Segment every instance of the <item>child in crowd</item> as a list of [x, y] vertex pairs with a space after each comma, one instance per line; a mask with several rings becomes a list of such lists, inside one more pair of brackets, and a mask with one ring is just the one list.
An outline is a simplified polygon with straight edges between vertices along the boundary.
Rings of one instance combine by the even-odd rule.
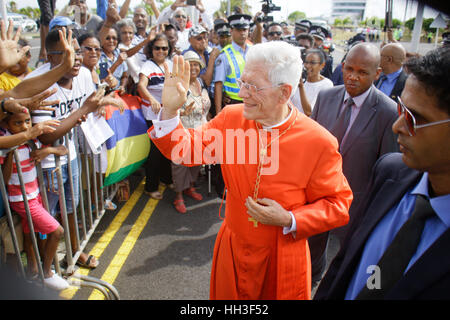
[[[48, 235], [48, 239], [45, 243], [43, 252], [43, 269], [45, 285], [56, 290], [63, 290], [69, 286], [68, 282], [55, 273], [51, 269], [52, 262], [57, 250], [58, 243], [64, 232], [60, 225], [43, 206], [40, 195], [36, 169], [33, 162], [41, 160], [50, 154], [61, 156], [67, 154], [67, 150], [64, 146], [52, 147], [45, 147], [32, 151], [28, 145], [23, 143], [33, 138], [38, 148], [40, 145], [36, 137], [43, 133], [49, 133], [53, 131], [55, 126], [59, 125], [59, 121], [53, 120], [40, 123], [32, 127], [30, 113], [15, 113], [7, 116], [2, 125], [8, 130], [0, 129], [0, 149], [11, 145], [9, 140], [15, 139], [16, 145], [20, 145], [17, 149], [27, 199], [35, 232]], [[24, 247], [27, 257], [27, 272], [30, 277], [37, 276], [38, 272], [38, 267], [31, 240], [30, 229], [28, 225], [24, 201], [24, 197], [22, 193], [16, 164], [13, 160], [13, 151], [0, 158], [2, 165], [4, 180], [6, 185], [11, 209], [21, 216], [24, 233]]]

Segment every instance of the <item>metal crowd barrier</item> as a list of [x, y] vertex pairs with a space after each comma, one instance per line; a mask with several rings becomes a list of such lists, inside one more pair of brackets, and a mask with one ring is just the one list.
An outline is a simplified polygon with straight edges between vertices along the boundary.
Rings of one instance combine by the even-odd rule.
[[[88, 243], [105, 212], [104, 203], [105, 197], [111, 201], [118, 189], [117, 185], [103, 189], [102, 168], [100, 154], [94, 155], [88, 151], [89, 147], [83, 135], [78, 133], [78, 128], [76, 127], [53, 145], [57, 146], [62, 142], [69, 151], [67, 155], [68, 176], [72, 199], [74, 199], [74, 184], [70, 157], [69, 140], [69, 134], [74, 134], [75, 147], [77, 151], [77, 159], [79, 171], [79, 201], [78, 206], [73, 205], [74, 228], [76, 241], [75, 246], [77, 250], [72, 250], [71, 238], [61, 165], [61, 158], [55, 155], [56, 168], [54, 171], [57, 176], [60, 212], [60, 223], [64, 230], [64, 250], [55, 255], [54, 263], [55, 272], [64, 277], [73, 285], [97, 289], [103, 293], [106, 299], [120, 299], [118, 292], [112, 285], [93, 277], [76, 274], [76, 262]], [[14, 160], [16, 164], [27, 216], [27, 221], [30, 231], [34, 254], [38, 263], [38, 272], [39, 278], [43, 284], [44, 277], [38, 245], [27, 200], [25, 196], [25, 186], [23, 182], [23, 176], [17, 152], [17, 147], [9, 149], [0, 150], [0, 155], [5, 156], [9, 151], [14, 151]], [[15, 230], [12, 212], [9, 205], [7, 190], [3, 176], [0, 172], [0, 190], [3, 198], [6, 216], [20, 275], [26, 279], [24, 267], [22, 262], [18, 239]], [[46, 190], [54, 187], [44, 185], [43, 171], [40, 163], [35, 163], [39, 183], [40, 193], [44, 207], [49, 211], [49, 207]], [[33, 141], [26, 142], [34, 151], [36, 147]], [[59, 256], [65, 256], [64, 266], [61, 265]], [[94, 166], [94, 162], [98, 162], [97, 173]], [[97, 174], [99, 175], [99, 185], [97, 185]], [[53, 175], [50, 179], [53, 185]]]

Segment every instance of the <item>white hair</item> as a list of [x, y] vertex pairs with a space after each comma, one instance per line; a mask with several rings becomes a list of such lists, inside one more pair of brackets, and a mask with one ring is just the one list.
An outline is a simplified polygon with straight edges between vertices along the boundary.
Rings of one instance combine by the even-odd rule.
[[258, 63], [267, 70], [269, 81], [275, 86], [281, 84], [288, 84], [292, 86], [292, 91], [291, 95], [293, 95], [300, 79], [303, 67], [303, 63], [300, 54], [300, 50], [287, 42], [281, 41], [270, 41], [263, 43], [257, 44], [251, 47], [250, 48], [246, 55], [246, 63]]
[[185, 15], [187, 15], [187, 13], [185, 9], [181, 8], [178, 8], [173, 12], [171, 17], [174, 18], [176, 14], [181, 13]]

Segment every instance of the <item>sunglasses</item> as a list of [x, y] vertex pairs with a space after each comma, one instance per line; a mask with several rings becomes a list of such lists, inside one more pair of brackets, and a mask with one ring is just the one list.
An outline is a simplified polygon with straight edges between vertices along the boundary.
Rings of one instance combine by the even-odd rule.
[[170, 48], [166, 46], [162, 47], [158, 46], [153, 46], [153, 50], [158, 51], [162, 50], [163, 51], [168, 51], [169, 49]]
[[416, 124], [416, 120], [414, 116], [410, 110], [404, 105], [399, 96], [398, 98], [398, 102], [397, 106], [398, 114], [399, 116], [404, 115], [404, 117], [408, 130], [409, 135], [411, 136], [415, 136], [416, 134], [416, 130], [422, 128], [431, 126], [445, 123], [450, 122], [450, 119], [443, 120], [427, 123], [428, 124], [418, 125]]
[[175, 18], [181, 18], [185, 19], [188, 18], [184, 15], [175, 15]]
[[92, 52], [100, 52], [101, 50], [101, 48], [95, 48], [87, 46], [83, 46], [82, 48], [87, 51]]
[[274, 32], [269, 32], [268, 35], [273, 36], [278, 35], [276, 36], [281, 36], [282, 34], [282, 32], [276, 31], [272, 31]]

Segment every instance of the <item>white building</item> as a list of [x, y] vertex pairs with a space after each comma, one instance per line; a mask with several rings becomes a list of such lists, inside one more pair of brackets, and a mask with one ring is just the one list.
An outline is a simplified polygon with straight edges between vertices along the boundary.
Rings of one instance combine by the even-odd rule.
[[332, 0], [332, 18], [341, 18], [350, 17], [359, 20], [363, 19], [365, 15], [366, 5], [367, 0]]

